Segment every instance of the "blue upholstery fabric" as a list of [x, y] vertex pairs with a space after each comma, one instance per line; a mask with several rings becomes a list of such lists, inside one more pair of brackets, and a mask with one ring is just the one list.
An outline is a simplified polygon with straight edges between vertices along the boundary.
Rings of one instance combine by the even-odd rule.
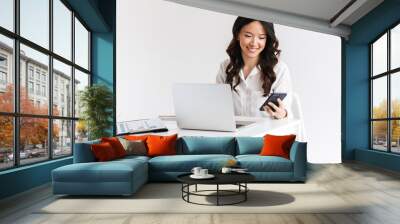
[[181, 155], [165, 156], [161, 156], [155, 157], [149, 160], [149, 168], [150, 172], [157, 171], [163, 171], [170, 172], [168, 171], [179, 172], [190, 172], [193, 167], [201, 167], [209, 169], [211, 171], [219, 171], [225, 164], [226, 166], [227, 161], [231, 159], [236, 159], [230, 155], [218, 155], [214, 154], [212, 155]]
[[177, 154], [193, 155], [204, 154], [220, 154], [235, 155], [235, 139], [232, 137], [205, 137], [191, 136], [181, 137], [180, 141], [178, 141]]
[[272, 156], [249, 155], [239, 155], [235, 157], [238, 161], [241, 168], [247, 168], [249, 172], [293, 172], [293, 165], [292, 161], [289, 160], [282, 157]]
[[[74, 164], [69, 165], [55, 169], [52, 173], [54, 194], [85, 195], [130, 195], [134, 193], [144, 184], [148, 181], [175, 181], [178, 175], [189, 172], [194, 167], [198, 166], [209, 169], [212, 173], [218, 171], [231, 159], [236, 159], [241, 167], [246, 168], [256, 177], [256, 181], [305, 181], [307, 166], [307, 143], [296, 142], [292, 145], [290, 153], [290, 160], [280, 157], [258, 155], [263, 145], [263, 138], [251, 137], [240, 137], [236, 138], [228, 137], [183, 137], [178, 139], [177, 146], [177, 155], [150, 158], [146, 156], [130, 156], [107, 162], [96, 162], [89, 145], [100, 142], [98, 140], [90, 142], [75, 144], [74, 157]], [[232, 156], [237, 154], [236, 158]]]
[[100, 140], [93, 140], [95, 141], [91, 141], [82, 143], [77, 143], [74, 145], [73, 162], [76, 163], [95, 162], [96, 160], [91, 150], [91, 144], [96, 144], [100, 143]]
[[[148, 163], [144, 160], [139, 158], [137, 159], [126, 159], [104, 162], [78, 163], [60, 167], [52, 171], [53, 183], [53, 193], [58, 194], [85, 195], [94, 195], [98, 194], [105, 195], [123, 195], [135, 193], [148, 179]], [[76, 186], [73, 188], [70, 186]]]
[[290, 153], [290, 159], [293, 163], [294, 168], [293, 173], [293, 178], [298, 181], [304, 181], [306, 180], [307, 166], [307, 143], [305, 142], [294, 142], [291, 148]]
[[258, 154], [260, 153], [263, 146], [263, 137], [237, 137], [236, 140], [237, 144], [236, 151], [236, 155], [253, 154]]

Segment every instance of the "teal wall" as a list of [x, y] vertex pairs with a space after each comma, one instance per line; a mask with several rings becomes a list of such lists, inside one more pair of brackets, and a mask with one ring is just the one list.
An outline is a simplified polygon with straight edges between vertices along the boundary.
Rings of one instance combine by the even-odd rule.
[[[342, 59], [344, 68], [342, 76], [344, 80], [342, 88], [343, 99], [342, 144], [342, 156], [344, 160], [356, 160], [390, 169], [397, 169], [400, 165], [400, 160], [397, 161], [399, 165], [395, 165], [390, 161], [396, 160], [397, 156], [393, 155], [389, 161], [387, 155], [383, 156], [378, 152], [369, 150], [370, 133], [369, 114], [369, 107], [370, 103], [369, 92], [369, 44], [376, 38], [390, 27], [400, 21], [400, 0], [385, 0], [385, 1], [361, 19], [351, 27], [352, 31], [351, 35], [348, 41], [342, 39], [342, 45], [343, 55]], [[365, 150], [360, 152], [358, 150]]]
[[115, 72], [115, 60], [116, 50], [115, 46], [116, 42], [115, 40], [116, 36], [116, 2], [107, 0], [97, 0], [97, 6], [99, 11], [103, 17], [106, 24], [107, 24], [108, 30], [107, 32], [103, 32], [93, 31], [91, 39], [92, 49], [91, 53], [92, 57], [91, 72], [92, 70], [92, 83], [99, 83], [108, 86], [113, 93], [114, 99], [113, 117], [112, 117], [114, 125], [109, 129], [110, 134], [115, 134], [114, 128], [116, 119], [115, 118], [116, 107], [115, 106], [116, 99], [115, 88], [115, 81], [116, 77]]
[[[85, 1], [79, 0], [66, 0], [85, 22], [92, 31], [91, 44], [92, 42], [91, 60], [92, 82], [106, 84], [114, 92], [115, 87], [114, 83], [115, 77], [115, 29], [116, 13], [115, 0], [89, 0]], [[62, 159], [54, 160], [0, 172], [0, 199], [22, 192], [47, 183], [51, 181], [51, 171], [56, 168], [62, 166], [72, 163], [72, 157]], [[112, 126], [109, 131], [113, 131]]]
[[57, 160], [49, 161], [43, 163], [26, 166], [10, 170], [0, 172], [0, 199], [22, 192], [41, 185], [48, 183], [51, 179], [51, 171], [56, 168], [62, 166], [67, 165], [72, 163], [72, 157]]

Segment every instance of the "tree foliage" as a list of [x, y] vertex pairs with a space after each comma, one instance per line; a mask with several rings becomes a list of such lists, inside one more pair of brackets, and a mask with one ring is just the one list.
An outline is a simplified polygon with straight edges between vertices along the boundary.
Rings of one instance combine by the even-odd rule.
[[80, 94], [80, 105], [82, 109], [82, 116], [84, 123], [79, 125], [87, 125], [88, 130], [89, 134], [89, 139], [95, 139], [106, 136], [110, 136], [110, 133], [107, 131], [112, 127], [113, 103], [113, 96], [111, 91], [105, 86], [101, 84], [96, 84], [91, 86], [86, 87]]
[[[44, 118], [20, 117], [20, 134], [19, 138], [20, 142], [20, 148], [24, 149], [26, 145], [35, 145], [40, 144], [44, 145], [47, 141], [48, 137], [48, 119]], [[13, 148], [13, 116], [0, 116], [0, 148]], [[20, 87], [20, 105], [21, 111], [25, 114], [47, 114], [48, 106], [41, 106], [36, 105], [30, 100], [27, 92], [24, 87]], [[13, 112], [14, 102], [13, 91], [13, 85], [8, 85], [5, 92], [0, 94], [0, 111], [7, 112]], [[53, 127], [53, 138], [58, 138], [59, 134], [59, 128], [56, 124]], [[56, 109], [55, 112], [57, 114], [60, 112]]]
[[[374, 121], [373, 128], [373, 132], [374, 138], [386, 138], [387, 134], [387, 121]], [[386, 118], [388, 117], [387, 108], [387, 101], [383, 100], [377, 106], [373, 108], [373, 118]], [[391, 121], [392, 135], [392, 141], [397, 141], [400, 137], [400, 122], [398, 121]], [[399, 99], [395, 99], [393, 100], [392, 101], [391, 108], [392, 114], [391, 112], [391, 117], [395, 118], [399, 118], [400, 116], [400, 101]]]

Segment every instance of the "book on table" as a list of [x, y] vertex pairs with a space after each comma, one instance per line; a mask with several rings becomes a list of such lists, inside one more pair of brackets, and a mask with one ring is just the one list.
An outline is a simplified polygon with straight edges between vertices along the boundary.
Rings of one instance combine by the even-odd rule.
[[117, 122], [117, 135], [134, 134], [153, 132], [159, 132], [168, 131], [168, 130], [164, 123], [158, 118], [152, 118], [150, 119], [145, 119], [133, 120], [127, 121]]

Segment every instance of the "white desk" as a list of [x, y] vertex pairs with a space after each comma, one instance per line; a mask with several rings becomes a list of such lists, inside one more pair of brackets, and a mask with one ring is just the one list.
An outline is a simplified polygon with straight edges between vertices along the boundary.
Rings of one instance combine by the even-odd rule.
[[291, 134], [296, 134], [296, 140], [301, 141], [305, 141], [305, 136], [303, 128], [302, 121], [298, 119], [284, 119], [276, 120], [268, 118], [248, 117], [236, 117], [236, 121], [251, 121], [256, 122], [239, 128], [234, 132], [211, 131], [195, 130], [182, 129], [178, 128], [175, 118], [172, 116], [165, 117], [161, 116], [161, 119], [165, 124], [169, 130], [168, 132], [159, 133], [162, 135], [169, 135], [177, 133], [179, 137], [184, 136], [245, 136], [260, 137], [266, 134], [282, 135]]

